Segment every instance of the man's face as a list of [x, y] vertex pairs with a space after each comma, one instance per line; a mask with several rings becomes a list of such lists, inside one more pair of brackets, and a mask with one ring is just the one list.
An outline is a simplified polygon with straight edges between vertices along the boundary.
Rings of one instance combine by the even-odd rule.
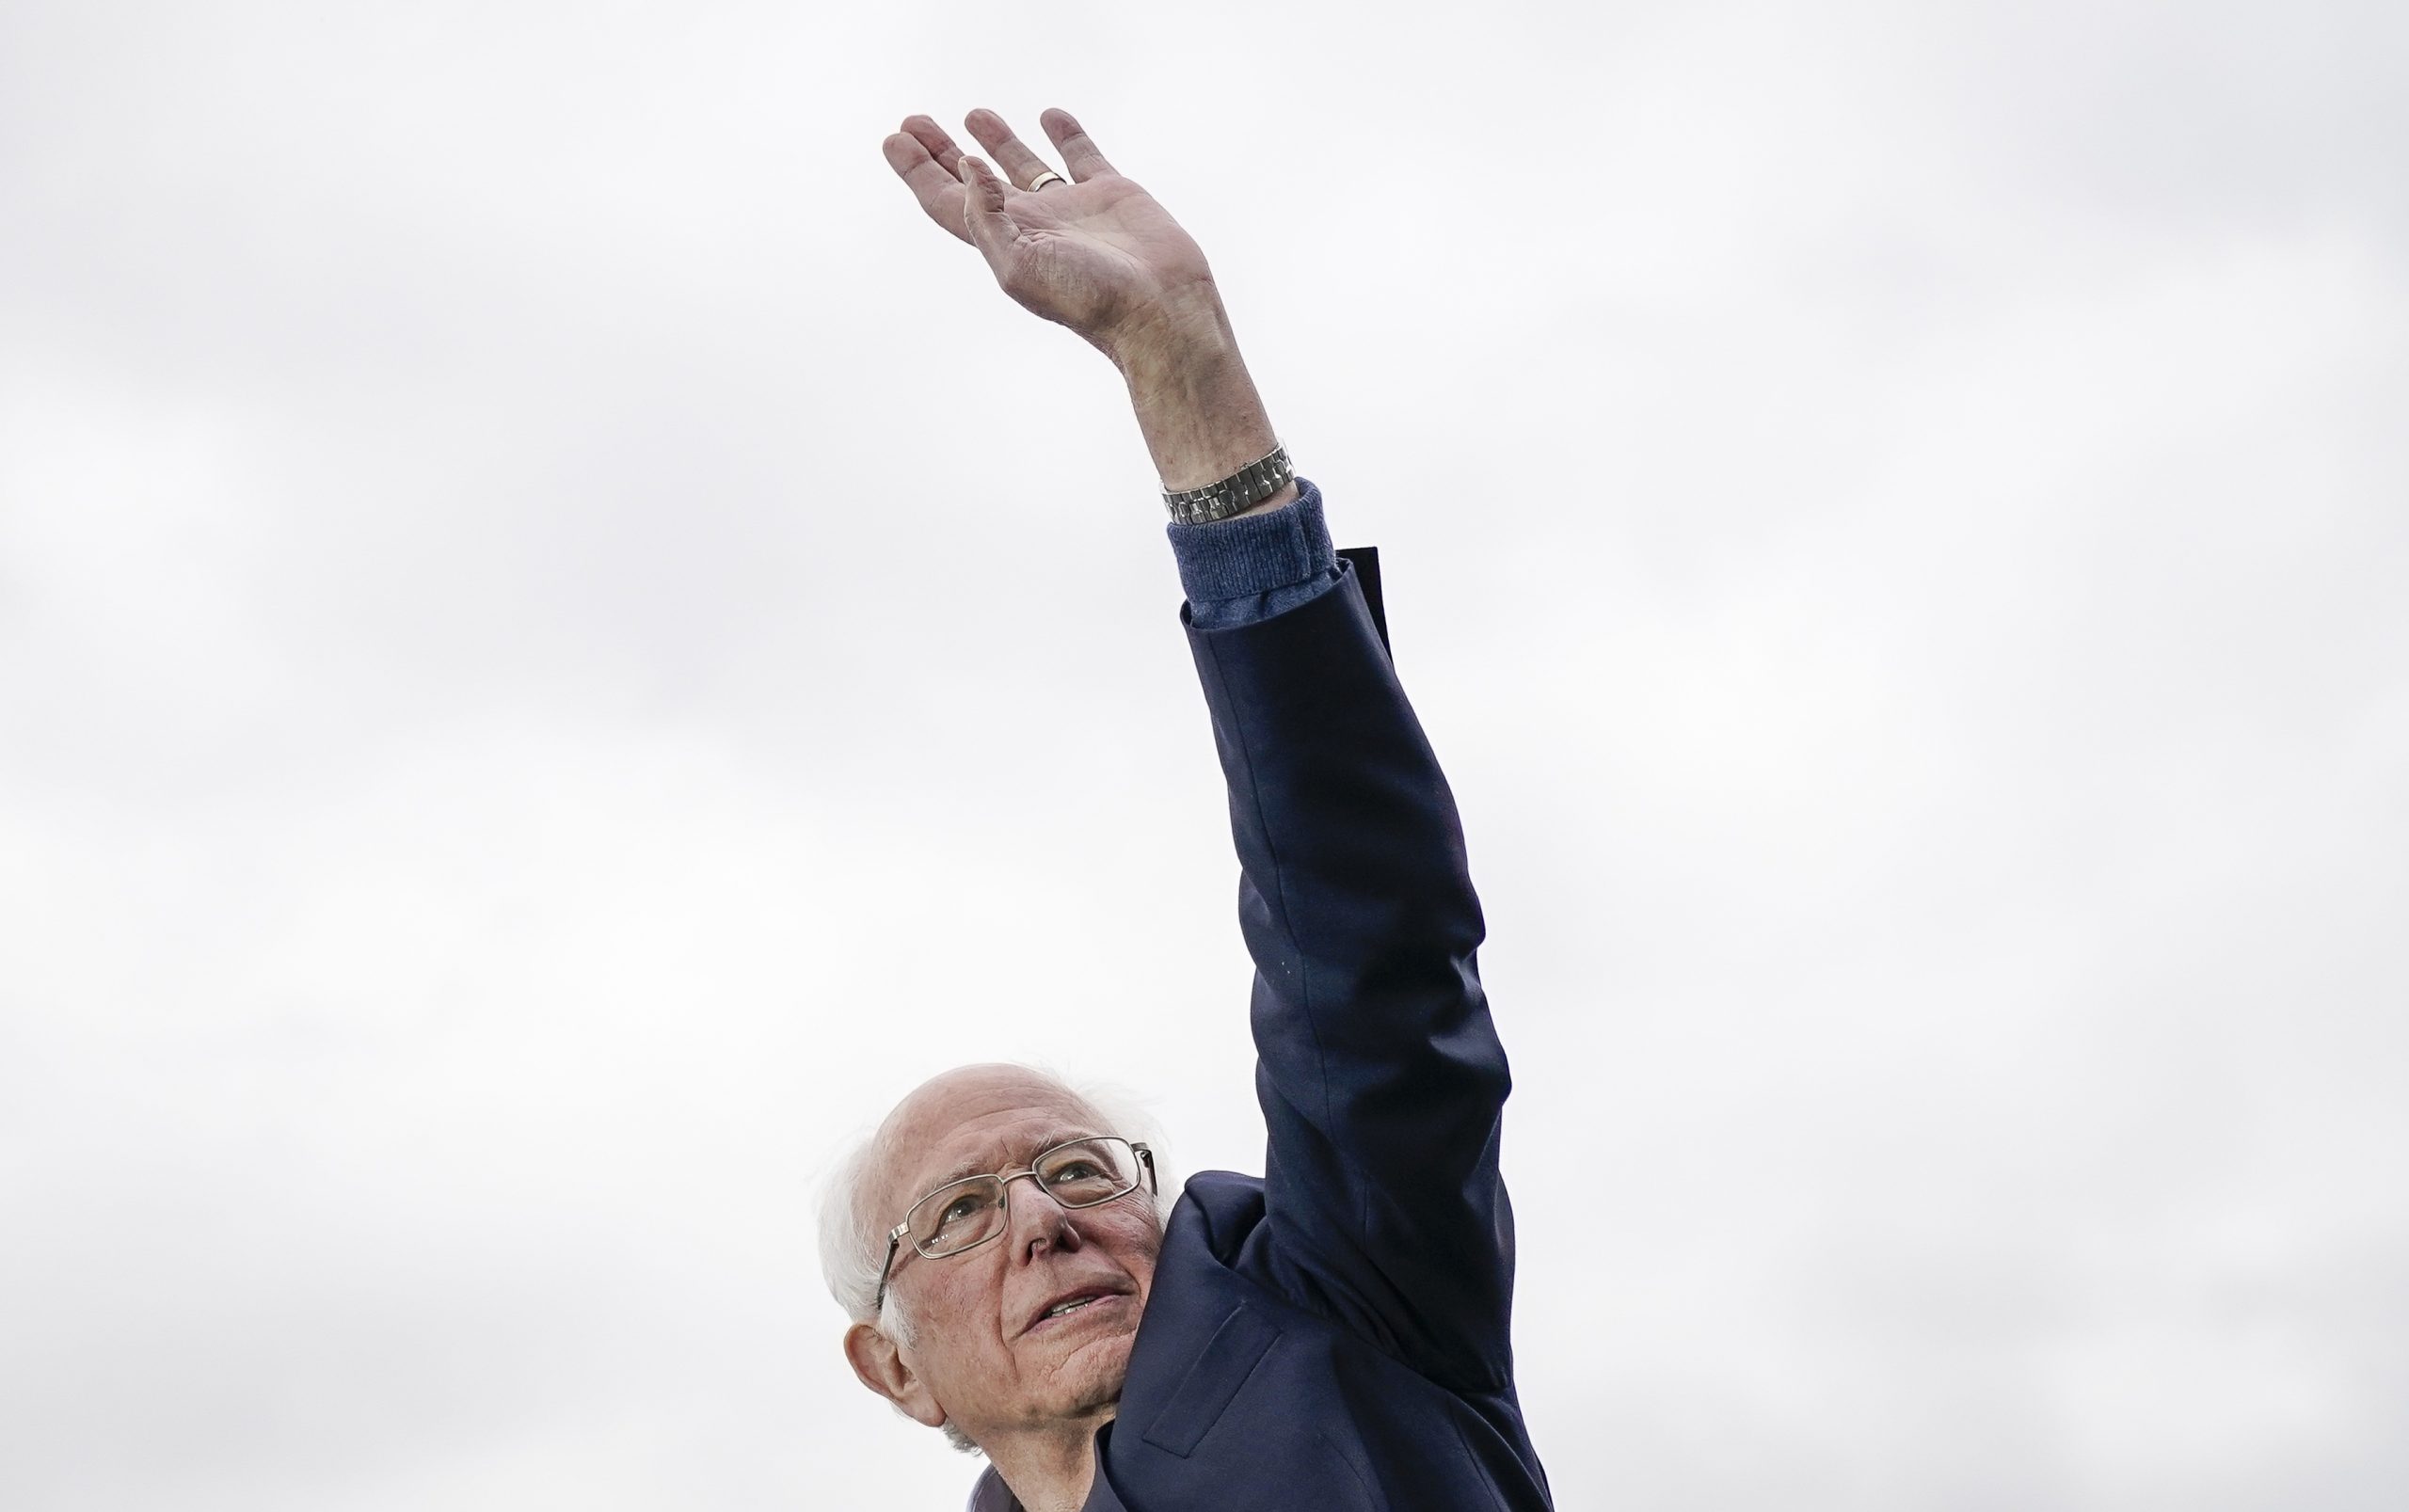
[[[907, 1240], [898, 1250], [887, 1286], [911, 1325], [914, 1343], [893, 1352], [901, 1368], [864, 1371], [864, 1379], [925, 1423], [950, 1422], [973, 1437], [1073, 1420], [1106, 1421], [1118, 1399], [1162, 1238], [1148, 1189], [1093, 1207], [1065, 1211], [1029, 1179], [1010, 1182], [1006, 1231], [976, 1250], [934, 1260], [918, 1255]], [[885, 1223], [897, 1222], [917, 1199], [959, 1175], [1023, 1169], [1044, 1148], [1082, 1135], [1121, 1133], [1094, 1126], [1095, 1114], [1044, 1083], [1011, 1069], [980, 1067], [949, 1074], [914, 1092], [893, 1120], [881, 1191]], [[865, 1362], [856, 1349], [879, 1350], [857, 1328], [847, 1345], [859, 1371]], [[1082, 1294], [1097, 1298], [1061, 1316], [1045, 1316], [1055, 1304]]]

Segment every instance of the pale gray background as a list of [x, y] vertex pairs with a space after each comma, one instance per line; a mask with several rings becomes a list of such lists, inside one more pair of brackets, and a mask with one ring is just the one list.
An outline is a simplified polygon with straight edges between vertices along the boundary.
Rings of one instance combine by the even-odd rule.
[[852, 1382], [811, 1250], [810, 1194], [830, 1151], [920, 1076], [964, 1058], [1036, 1054], [1154, 1093], [1179, 1170], [1257, 1165], [1233, 853], [1148, 458], [1108, 364], [1005, 300], [974, 253], [927, 225], [878, 152], [903, 115], [1069, 108], [1207, 247], [1273, 418], [1345, 544], [1382, 548], [1398, 663], [1458, 791], [1492, 931], [1481, 963], [1519, 1074], [1506, 1155], [1524, 1235], [1519, 1347], [1530, 1419], [1566, 1508], [2396, 1508], [2409, 1498], [2409, 160], [2398, 5], [1149, 7], [9, 2], [0, 16], [0, 1500], [11, 1511], [953, 1507], [974, 1469]]

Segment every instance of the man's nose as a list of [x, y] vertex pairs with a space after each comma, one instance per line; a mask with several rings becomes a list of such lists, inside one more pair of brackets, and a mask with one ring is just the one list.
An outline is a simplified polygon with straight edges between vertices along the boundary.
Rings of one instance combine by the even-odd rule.
[[1033, 1172], [1025, 1171], [1004, 1178], [1008, 1193], [1012, 1183], [1027, 1177], [1034, 1193], [1042, 1194], [1044, 1201], [1032, 1201], [1027, 1196], [1006, 1202], [1014, 1249], [1026, 1255], [1040, 1240], [1056, 1248], [1077, 1249], [1081, 1241], [1068, 1208], [1063, 1207]]

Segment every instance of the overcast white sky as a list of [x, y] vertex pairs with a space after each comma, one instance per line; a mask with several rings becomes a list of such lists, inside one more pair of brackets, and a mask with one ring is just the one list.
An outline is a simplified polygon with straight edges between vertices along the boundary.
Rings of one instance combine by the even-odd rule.
[[1380, 547], [1397, 663], [1456, 788], [1492, 931], [1480, 963], [1518, 1075], [1507, 1154], [1523, 1229], [1521, 1383], [1563, 1508], [2387, 1512], [2409, 1500], [2409, 26], [2399, 5], [2103, 3], [1182, 7], [0, 2], [0, 1504], [18, 1512], [955, 1507], [975, 1467], [854, 1384], [812, 1253], [811, 1200], [830, 1152], [926, 1074], [965, 1059], [1037, 1056], [1152, 1093], [1178, 1171], [1260, 1168], [1232, 846], [1149, 458], [1109, 365], [1002, 297], [975, 254], [928, 225], [878, 151], [904, 116], [1069, 108], [1205, 246], [1278, 429], [1345, 544]]

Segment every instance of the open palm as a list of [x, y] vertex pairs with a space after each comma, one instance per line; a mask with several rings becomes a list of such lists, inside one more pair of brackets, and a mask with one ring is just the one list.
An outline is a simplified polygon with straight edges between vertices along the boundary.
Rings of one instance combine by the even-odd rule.
[[1070, 328], [1109, 355], [1122, 342], [1196, 308], [1210, 308], [1211, 271], [1200, 247], [1141, 185], [1116, 171], [1067, 111], [1045, 111], [1040, 119], [1061, 153], [1070, 179], [1032, 191], [1025, 186], [1049, 168], [993, 111], [974, 110], [965, 122], [1012, 181], [1008, 184], [986, 164], [966, 157], [931, 117], [915, 115], [883, 143], [885, 158], [936, 224], [981, 251], [1003, 290], [1025, 309]]

